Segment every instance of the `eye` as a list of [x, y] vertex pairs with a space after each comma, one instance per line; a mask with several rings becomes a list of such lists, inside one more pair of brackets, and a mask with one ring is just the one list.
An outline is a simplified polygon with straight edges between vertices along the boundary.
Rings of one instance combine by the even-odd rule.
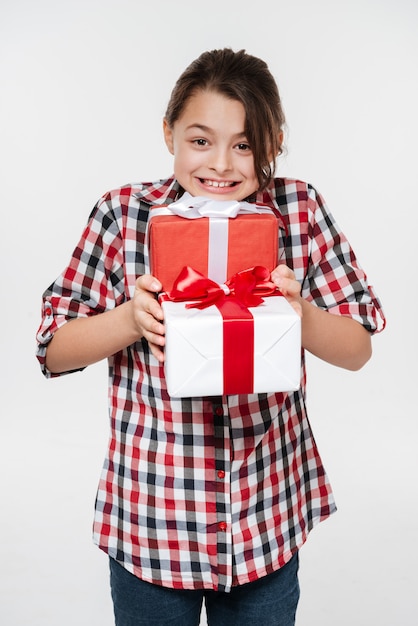
[[251, 151], [251, 149], [248, 143], [240, 143], [236, 146], [239, 151]]
[[196, 139], [194, 139], [192, 143], [199, 146], [206, 146], [208, 142], [207, 141], [207, 140], [200, 138]]

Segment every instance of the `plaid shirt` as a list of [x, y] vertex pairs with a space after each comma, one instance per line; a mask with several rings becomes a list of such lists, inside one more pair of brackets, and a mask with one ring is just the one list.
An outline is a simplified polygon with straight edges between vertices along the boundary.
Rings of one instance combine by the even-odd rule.
[[[166, 392], [163, 368], [151, 354], [144, 339], [109, 357], [109, 407], [111, 436], [97, 495], [94, 523], [94, 540], [99, 547], [144, 581], [180, 589], [210, 589], [226, 591], [270, 573], [284, 565], [305, 541], [310, 530], [336, 510], [331, 489], [314, 440], [305, 408], [305, 365], [302, 357], [301, 389], [290, 393], [173, 399]], [[38, 359], [47, 378], [53, 376], [45, 367], [45, 350], [55, 331], [70, 319], [104, 312], [132, 297], [136, 278], [146, 271], [145, 236], [149, 207], [174, 201], [179, 193], [178, 182], [172, 179], [152, 183], [129, 185], [105, 194], [96, 205], [66, 270], [44, 293], [42, 322], [38, 332]], [[303, 297], [331, 313], [355, 318], [372, 333], [384, 328], [384, 315], [351, 248], [316, 190], [302, 181], [275, 178], [268, 189], [253, 199], [273, 207], [278, 217], [279, 261], [292, 268], [301, 284]]]

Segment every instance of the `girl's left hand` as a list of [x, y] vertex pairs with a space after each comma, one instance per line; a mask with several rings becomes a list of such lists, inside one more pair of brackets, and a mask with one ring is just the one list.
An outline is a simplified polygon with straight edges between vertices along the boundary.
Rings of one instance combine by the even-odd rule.
[[278, 266], [272, 271], [271, 276], [272, 281], [274, 282], [300, 317], [302, 317], [302, 298], [300, 294], [301, 290], [301, 284], [296, 280], [294, 272], [284, 264]]
[[271, 274], [271, 279], [290, 303], [298, 315], [302, 318], [302, 346], [312, 354], [329, 363], [353, 371], [360, 369], [367, 362], [371, 355], [371, 344], [370, 333], [356, 320], [347, 316], [330, 314], [328, 310], [321, 308], [301, 297], [301, 286], [296, 279], [293, 271], [285, 265], [278, 265]]

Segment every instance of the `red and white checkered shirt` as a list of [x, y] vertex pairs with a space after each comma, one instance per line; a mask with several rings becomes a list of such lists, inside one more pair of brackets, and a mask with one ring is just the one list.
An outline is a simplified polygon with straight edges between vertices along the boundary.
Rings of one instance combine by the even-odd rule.
[[[94, 542], [142, 580], [178, 589], [214, 589], [228, 591], [234, 586], [257, 579], [282, 567], [303, 544], [310, 530], [336, 510], [331, 489], [308, 422], [305, 404], [305, 364], [302, 358], [301, 389], [290, 393], [175, 399], [167, 394], [163, 368], [151, 354], [144, 339], [109, 357], [109, 405], [111, 436], [98, 489], [94, 523]], [[180, 189], [173, 178], [155, 183], [128, 185], [103, 195], [95, 207], [67, 268], [43, 294], [43, 319], [38, 332], [38, 358], [47, 377], [53, 376], [45, 367], [45, 350], [55, 331], [70, 319], [98, 314], [121, 304], [133, 295], [136, 278], [146, 271], [144, 243], [150, 205], [168, 204], [178, 198]], [[256, 202], [273, 207], [278, 215], [279, 262], [291, 266], [302, 286], [302, 296], [331, 313], [355, 318], [372, 333], [384, 329], [384, 315], [351, 248], [315, 189], [302, 181], [274, 178], [268, 190], [257, 195]]]

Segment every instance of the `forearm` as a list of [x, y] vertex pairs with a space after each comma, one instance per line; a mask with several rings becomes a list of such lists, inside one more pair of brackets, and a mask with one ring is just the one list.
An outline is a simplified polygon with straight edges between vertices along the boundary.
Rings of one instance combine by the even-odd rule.
[[314, 355], [334, 365], [351, 370], [358, 370], [368, 361], [372, 354], [370, 333], [358, 322], [351, 318], [332, 314], [313, 305], [305, 300], [302, 300], [302, 346]]
[[69, 321], [56, 332], [47, 349], [46, 358], [46, 365], [51, 372], [58, 373], [82, 368], [106, 358], [136, 341], [141, 337], [141, 333], [132, 321], [133, 317], [131, 312], [132, 300], [106, 312], [86, 318], [79, 318]]

